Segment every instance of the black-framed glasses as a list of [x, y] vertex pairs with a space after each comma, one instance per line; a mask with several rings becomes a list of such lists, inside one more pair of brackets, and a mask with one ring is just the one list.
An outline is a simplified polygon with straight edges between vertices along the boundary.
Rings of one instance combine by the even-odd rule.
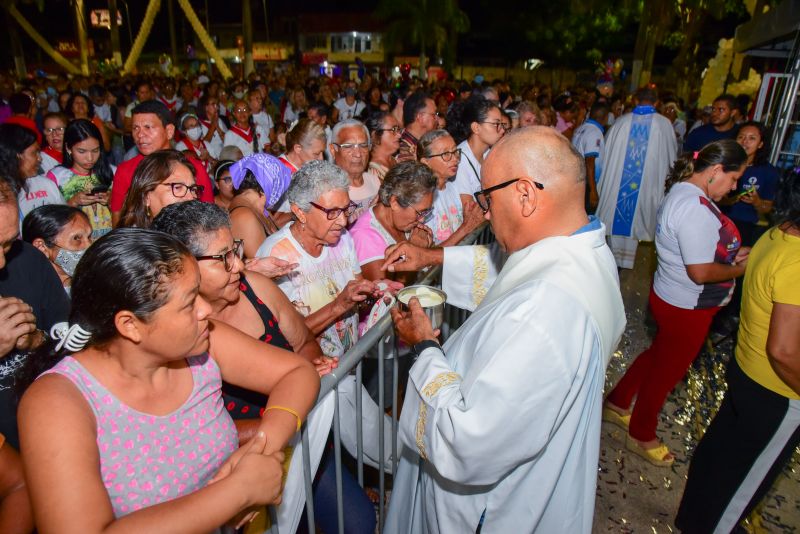
[[[488, 212], [490, 205], [490, 193], [504, 188], [521, 180], [526, 180], [526, 178], [515, 178], [476, 192], [473, 194], [478, 205], [484, 212]], [[541, 183], [536, 181], [530, 180], [533, 185], [540, 190], [544, 190], [544, 185]]]
[[483, 124], [494, 125], [497, 132], [501, 132], [501, 129], [506, 131], [510, 129], [510, 125], [506, 125], [505, 123], [501, 122], [496, 122], [484, 121], [479, 124]]
[[216, 179], [217, 182], [223, 182], [227, 184], [233, 183], [232, 182], [232, 178], [229, 174], [228, 176], [221, 177]]
[[410, 207], [415, 211], [417, 220], [421, 222], [424, 222], [428, 220], [432, 214], [434, 209], [433, 207], [427, 208], [421, 211], [418, 210], [412, 206]]
[[348, 218], [353, 214], [357, 207], [355, 203], [351, 201], [346, 208], [341, 208], [337, 207], [333, 208], [327, 208], [319, 205], [313, 202], [310, 202], [311, 205], [317, 209], [324, 212], [326, 215], [328, 220], [334, 220], [341, 216], [344, 213], [347, 218]]
[[195, 256], [195, 260], [213, 260], [222, 261], [225, 269], [227, 272], [231, 272], [236, 258], [242, 260], [244, 256], [243, 245], [243, 240], [239, 239], [240, 240], [234, 240], [234, 244], [232, 248], [221, 254], [213, 255], [205, 255]]
[[391, 132], [395, 134], [397, 134], [401, 132], [402, 128], [399, 126], [394, 126], [391, 128], [381, 128], [376, 130], [381, 133], [387, 132]]
[[454, 149], [456, 150], [451, 151], [443, 152], [436, 154], [432, 154], [429, 156], [425, 156], [429, 159], [437, 157], [441, 157], [443, 161], [447, 162], [452, 160], [453, 158], [460, 159], [463, 151], [459, 148]]
[[336, 143], [332, 144], [340, 149], [340, 150], [350, 152], [357, 150], [362, 150], [364, 151], [369, 150], [370, 146], [369, 143], [346, 143], [342, 144]]
[[164, 183], [160, 184], [171, 188], [172, 193], [175, 198], [183, 198], [190, 192], [196, 199], [204, 192], [204, 186], [200, 185], [189, 185], [178, 182], [171, 182], [169, 183]]

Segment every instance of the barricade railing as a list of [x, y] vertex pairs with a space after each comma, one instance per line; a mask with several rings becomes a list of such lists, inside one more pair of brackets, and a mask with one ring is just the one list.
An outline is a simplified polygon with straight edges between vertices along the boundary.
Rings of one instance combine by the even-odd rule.
[[[338, 368], [321, 379], [320, 391], [315, 406], [333, 391], [334, 402], [333, 429], [333, 450], [335, 466], [336, 504], [339, 534], [344, 534], [344, 510], [342, 486], [342, 446], [339, 390], [340, 382], [355, 371], [356, 473], [358, 484], [364, 488], [364, 450], [362, 389], [363, 383], [363, 363], [365, 358], [375, 358], [377, 362], [377, 403], [379, 416], [378, 423], [378, 516], [378, 532], [382, 532], [386, 514], [386, 475], [388, 471], [393, 477], [397, 470], [399, 447], [397, 436], [398, 430], [398, 412], [400, 408], [398, 391], [400, 378], [399, 358], [402, 354], [395, 338], [391, 315], [386, 313], [340, 358]], [[306, 504], [305, 511], [309, 533], [314, 533], [316, 529], [313, 500], [313, 481], [315, 473], [311, 469], [308, 428], [305, 423], [301, 428], [302, 462]], [[469, 312], [446, 303], [441, 331], [444, 340], [468, 319]], [[385, 367], [388, 361], [391, 366], [392, 409], [390, 422], [391, 460], [386, 458], [386, 436]], [[463, 239], [460, 245], [481, 244], [490, 245], [495, 239], [489, 225], [485, 225]], [[440, 287], [441, 267], [436, 267], [421, 273], [415, 283]], [[271, 527], [267, 532], [271, 534], [279, 534], [276, 509], [270, 506]]]

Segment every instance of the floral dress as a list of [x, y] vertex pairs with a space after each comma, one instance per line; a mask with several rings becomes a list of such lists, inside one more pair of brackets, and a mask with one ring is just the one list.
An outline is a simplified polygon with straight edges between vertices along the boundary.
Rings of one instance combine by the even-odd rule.
[[[63, 166], [58, 166], [48, 172], [47, 177], [54, 181], [59, 187], [65, 200], [69, 201], [74, 195], [80, 192], [89, 192], [92, 188], [102, 184], [94, 174], [87, 175], [81, 174], [74, 170]], [[92, 238], [96, 240], [112, 230], [112, 224], [111, 213], [107, 205], [97, 203], [79, 207], [88, 216], [92, 229]], [[117, 170], [112, 165], [112, 171]]]

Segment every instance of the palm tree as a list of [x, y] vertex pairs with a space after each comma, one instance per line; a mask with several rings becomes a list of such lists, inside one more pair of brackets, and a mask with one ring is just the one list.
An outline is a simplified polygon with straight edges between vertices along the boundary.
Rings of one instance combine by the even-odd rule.
[[428, 48], [432, 45], [436, 55], [444, 58], [445, 69], [451, 69], [455, 62], [457, 34], [466, 32], [469, 28], [469, 19], [466, 13], [459, 8], [457, 0], [381, 0], [377, 10], [378, 17], [388, 22], [385, 38], [388, 47], [396, 49], [410, 45], [420, 47], [420, 74], [424, 79], [426, 71], [425, 67]]

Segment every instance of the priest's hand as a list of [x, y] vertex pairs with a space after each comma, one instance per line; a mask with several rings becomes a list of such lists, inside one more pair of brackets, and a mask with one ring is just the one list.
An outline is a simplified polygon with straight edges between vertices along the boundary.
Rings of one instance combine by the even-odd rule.
[[424, 248], [416, 246], [406, 241], [403, 241], [387, 248], [385, 252], [385, 260], [380, 269], [387, 272], [416, 271], [428, 266], [441, 264], [443, 261], [443, 252], [442, 248]]
[[403, 312], [397, 307], [392, 308], [391, 312], [397, 333], [401, 340], [408, 345], [412, 346], [424, 340], [429, 340], [438, 341], [439, 329], [433, 330], [429, 317], [424, 312], [417, 298], [413, 296], [409, 301], [408, 305], [409, 311]]

